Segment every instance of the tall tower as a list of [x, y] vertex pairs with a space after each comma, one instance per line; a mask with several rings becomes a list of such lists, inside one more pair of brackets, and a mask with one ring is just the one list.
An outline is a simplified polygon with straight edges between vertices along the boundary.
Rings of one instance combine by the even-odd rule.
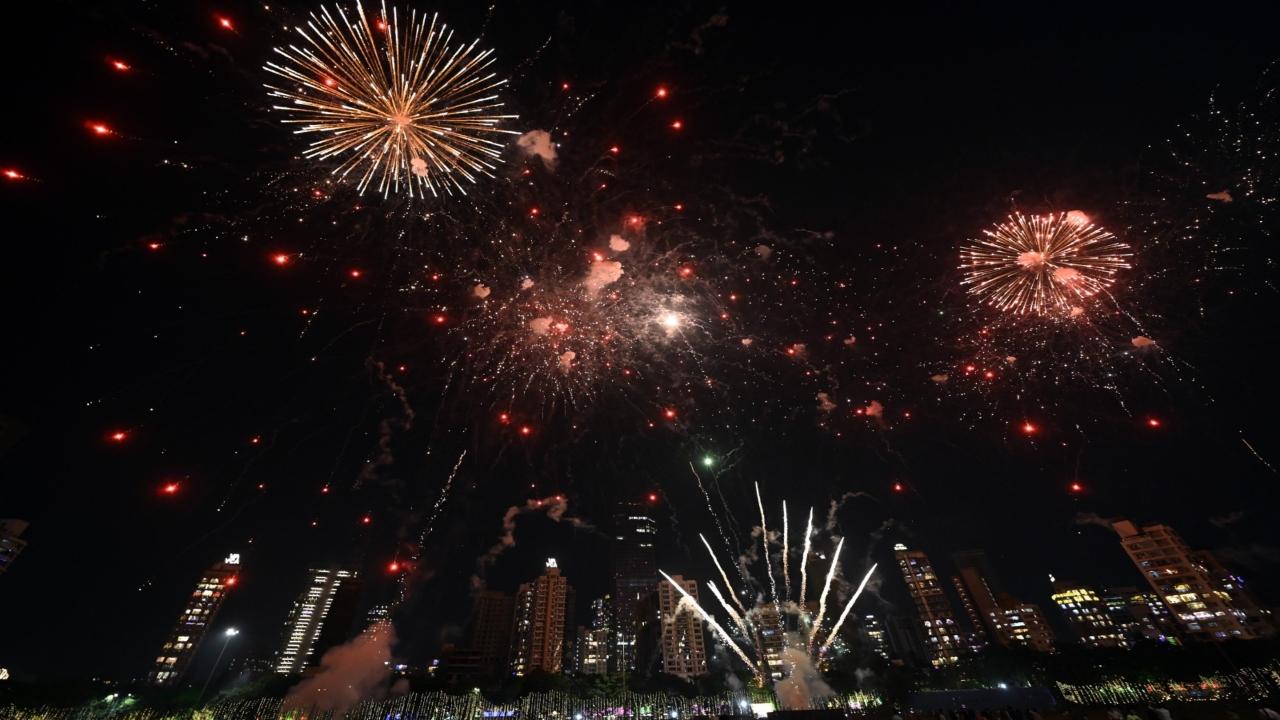
[[1096, 648], [1109, 647], [1128, 647], [1128, 642], [1123, 632], [1116, 624], [1101, 597], [1089, 586], [1081, 584], [1054, 580], [1052, 599], [1059, 607], [1083, 645]]
[[1219, 642], [1231, 639], [1251, 639], [1273, 635], [1275, 628], [1246, 590], [1241, 579], [1228, 573], [1208, 551], [1192, 551], [1172, 528], [1162, 525], [1135, 526], [1130, 520], [1112, 523], [1124, 549], [1148, 583], [1170, 609], [1184, 629], [1187, 637], [1198, 640]]
[[571, 592], [566, 579], [561, 575], [555, 558], [548, 558], [544, 573], [532, 583], [520, 585], [515, 605], [514, 641], [510, 667], [514, 675], [523, 676], [535, 671], [558, 673], [562, 671], [566, 647], [565, 631], [567, 599]]
[[156, 659], [152, 670], [148, 675], [148, 683], [159, 686], [173, 685], [181, 679], [226, 597], [228, 590], [236, 584], [240, 563], [240, 554], [234, 553], [205, 570]]
[[612, 640], [611, 636], [613, 624], [611, 597], [607, 595], [592, 601], [590, 627], [580, 628], [578, 654], [580, 659], [578, 671], [584, 674], [606, 674], [609, 670], [609, 662], [612, 655]]
[[[663, 581], [658, 584], [657, 593], [661, 624], [661, 640], [663, 673], [687, 679], [707, 674], [704, 620], [690, 609], [677, 613], [681, 596], [670, 583]], [[676, 574], [671, 579], [679, 584], [696, 602], [698, 598], [697, 581], [687, 580]]]
[[340, 602], [342, 612], [333, 618], [335, 626], [345, 624], [338, 636], [345, 641], [345, 632], [353, 619], [355, 604], [349, 599], [358, 589], [358, 573], [353, 570], [338, 568], [314, 568], [309, 571], [310, 582], [294, 602], [285, 624], [283, 645], [277, 653], [274, 663], [274, 671], [281, 674], [301, 673], [307, 666], [315, 664], [327, 648], [317, 647], [336, 600], [341, 596], [345, 602]]
[[24, 533], [28, 526], [26, 521], [18, 519], [0, 519], [0, 576], [6, 572], [14, 560], [28, 544], [19, 537]]
[[959, 575], [952, 580], [967, 609], [981, 616], [981, 620], [986, 626], [989, 637], [1002, 646], [1025, 646], [1041, 652], [1051, 652], [1053, 645], [1053, 635], [1039, 606], [1019, 600], [1004, 591], [995, 572], [983, 551], [971, 550], [954, 553], [953, 557]]
[[894, 549], [896, 558], [910, 594], [915, 604], [930, 661], [935, 666], [949, 665], [958, 661], [963, 641], [952, 610], [931, 563], [925, 553], [908, 549], [904, 544], [897, 544]]
[[475, 653], [480, 672], [491, 677], [507, 665], [512, 644], [512, 632], [515, 608], [515, 598], [508, 594], [494, 591], [482, 591], [476, 596], [469, 631], [469, 649]]
[[618, 504], [614, 517], [615, 534], [614, 551], [614, 601], [615, 639], [614, 666], [617, 671], [634, 670], [636, 662], [636, 647], [638, 628], [644, 619], [640, 617], [640, 610], [647, 595], [653, 593], [657, 582], [655, 541], [658, 528], [649, 508], [637, 502], [623, 502]]

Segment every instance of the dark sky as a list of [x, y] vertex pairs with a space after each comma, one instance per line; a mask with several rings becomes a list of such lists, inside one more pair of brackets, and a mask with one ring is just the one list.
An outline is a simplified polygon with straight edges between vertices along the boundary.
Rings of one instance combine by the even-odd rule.
[[[511, 590], [555, 554], [584, 603], [607, 589], [605, 534], [613, 501], [658, 493], [664, 570], [707, 577], [695, 533], [715, 531], [686, 463], [709, 452], [718, 458], [717, 483], [744, 532], [753, 521], [751, 482], [760, 481], [773, 514], [783, 498], [800, 510], [860, 491], [838, 516], [855, 560], [867, 555], [883, 565], [883, 602], [903, 607], [888, 548], [900, 540], [944, 558], [958, 548], [985, 548], [1013, 593], [1047, 604], [1047, 572], [1105, 585], [1140, 582], [1107, 529], [1075, 523], [1078, 512], [1169, 523], [1249, 576], [1268, 602], [1278, 599], [1277, 476], [1258, 458], [1280, 458], [1272, 427], [1275, 293], [1221, 273], [1195, 285], [1192, 273], [1175, 274], [1145, 302], [1186, 372], [1129, 386], [1122, 400], [1094, 388], [1059, 386], [975, 416], [919, 392], [927, 307], [953, 302], [955, 244], [1011, 210], [1088, 208], [1105, 217], [1141, 194], [1160, 142], [1219, 91], [1247, 96], [1274, 57], [1274, 19], [1240, 6], [1039, 9], [974, 5], [835, 15], [826, 6], [694, 5], [664, 8], [498, 4], [489, 17], [468, 2], [438, 9], [465, 34], [483, 33], [512, 77], [511, 99], [526, 126], [573, 128], [568, 143], [625, 141], [649, 161], [642, 173], [705, 195], [768, 198], [767, 224], [783, 235], [805, 228], [832, 232], [833, 241], [798, 247], [815, 271], [856, 284], [858, 317], [881, 322], [887, 341], [864, 381], [918, 412], [911, 424], [818, 426], [812, 379], [783, 373], [720, 400], [725, 406], [648, 433], [637, 430], [634, 398], [603, 395], [588, 407], [537, 414], [534, 438], [514, 439], [445, 391], [441, 344], [405, 338], [414, 331], [385, 312], [396, 260], [393, 220], [320, 224], [328, 209], [286, 197], [300, 146], [267, 115], [261, 67], [291, 11], [243, 3], [132, 3], [17, 7], [4, 53], [10, 103], [0, 161], [33, 179], [0, 187], [6, 222], [4, 391], [0, 398], [0, 516], [29, 519], [29, 549], [0, 581], [0, 665], [25, 674], [130, 676], [142, 673], [200, 570], [231, 550], [244, 554], [244, 578], [218, 622], [242, 626], [242, 652], [269, 654], [308, 564], [344, 561], [367, 569], [367, 604], [391, 597], [386, 562], [403, 556], [461, 449], [470, 455], [429, 542], [398, 624], [406, 659], [425, 660], [465, 622], [474, 559], [498, 538], [504, 508], [559, 491], [592, 531], [529, 516], [510, 551], [487, 573], [490, 587]], [[399, 377], [419, 420], [394, 440], [395, 462], [376, 483], [354, 482], [375, 452], [380, 423], [399, 407], [367, 359], [409, 366]], [[687, 121], [687, 145], [664, 147], [653, 109], [630, 111], [661, 82], [673, 88], [672, 111]], [[284, 275], [263, 260], [275, 247], [326, 246], [316, 263]], [[552, 98], [562, 81], [591, 90], [596, 98], [575, 121]], [[320, 302], [337, 317], [301, 334], [297, 310]], [[1033, 443], [1009, 429], [1031, 407], [1046, 429]], [[88, 122], [105, 122], [121, 134], [106, 141], [85, 130]], [[355, 264], [370, 269], [364, 284], [334, 278]], [[287, 227], [279, 219], [314, 212], [307, 225]], [[105, 58], [128, 60], [130, 73], [113, 73]], [[183, 484], [174, 498], [157, 492], [170, 479]], [[218, 29], [215, 16], [232, 17], [236, 32]], [[765, 330], [796, 342], [782, 323]]]

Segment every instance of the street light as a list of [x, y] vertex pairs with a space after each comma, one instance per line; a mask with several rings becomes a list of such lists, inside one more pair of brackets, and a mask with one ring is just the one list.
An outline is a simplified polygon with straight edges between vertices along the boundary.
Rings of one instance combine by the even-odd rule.
[[239, 629], [232, 627], [228, 627], [224, 632], [224, 643], [214, 663], [198, 697], [197, 704], [201, 702], [217, 670], [223, 656], [227, 649], [232, 638], [239, 634]]

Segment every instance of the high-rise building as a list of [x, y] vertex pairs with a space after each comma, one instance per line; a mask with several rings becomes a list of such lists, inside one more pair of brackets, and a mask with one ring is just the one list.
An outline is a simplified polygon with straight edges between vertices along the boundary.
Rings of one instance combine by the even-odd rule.
[[591, 606], [590, 626], [579, 628], [579, 640], [577, 649], [578, 659], [578, 672], [585, 674], [608, 674], [612, 648], [611, 629], [613, 625], [611, 597], [607, 595], [592, 601]]
[[1274, 634], [1274, 627], [1244, 587], [1242, 581], [1225, 570], [1209, 552], [1191, 550], [1172, 528], [1162, 525], [1135, 526], [1131, 521], [1124, 520], [1113, 523], [1124, 549], [1148, 583], [1170, 609], [1188, 638], [1206, 641], [1223, 641], [1231, 639], [1253, 639]]
[[979, 652], [988, 645], [987, 634], [987, 625], [959, 575], [951, 577], [952, 584], [960, 602], [970, 629], [966, 637], [967, 645], [971, 652]]
[[1099, 648], [1108, 647], [1125, 647], [1129, 644], [1124, 633], [1116, 624], [1101, 596], [1090, 587], [1082, 584], [1055, 580], [1051, 577], [1053, 588], [1052, 599], [1058, 606], [1082, 644], [1089, 647]]
[[995, 618], [995, 633], [1001, 644], [1008, 646], [1023, 646], [1039, 652], [1051, 652], [1053, 648], [1054, 636], [1039, 606], [1032, 603], [1020, 601], [1007, 594], [1002, 594], [998, 599], [999, 610]]
[[1176, 645], [1181, 643], [1180, 637], [1181, 627], [1159, 596], [1151, 592], [1140, 592], [1134, 587], [1119, 587], [1104, 591], [1101, 598], [1109, 616], [1130, 644], [1143, 640], [1148, 640]]
[[883, 659], [888, 660], [891, 656], [888, 636], [885, 626], [875, 614], [866, 614], [859, 629], [859, 634], [864, 644]]
[[756, 632], [756, 645], [757, 655], [763, 662], [766, 673], [775, 681], [784, 678], [783, 655], [786, 648], [785, 617], [780, 615], [772, 604], [766, 604], [754, 609], [754, 624]]
[[926, 652], [932, 665], [941, 666], [957, 662], [964, 643], [953, 612], [935, 572], [926, 554], [921, 551], [909, 550], [904, 544], [896, 544], [895, 555], [908, 590], [915, 604], [924, 639]]
[[516, 597], [515, 608], [514, 639], [510, 663], [511, 673], [517, 676], [523, 676], [535, 671], [557, 674], [563, 670], [566, 650], [566, 603], [571, 592], [566, 579], [561, 575], [556, 559], [550, 558], [546, 561], [545, 572], [532, 583], [521, 585]]
[[240, 554], [233, 553], [204, 571], [178, 619], [177, 624], [170, 633], [155, 660], [153, 669], [148, 675], [148, 682], [153, 685], [164, 686], [175, 684], [183, 677], [191, 660], [214, 620], [227, 595], [228, 590], [235, 585], [240, 566]]
[[14, 560], [28, 544], [20, 538], [29, 525], [26, 521], [18, 519], [0, 519], [0, 576], [7, 571]]
[[515, 608], [515, 597], [505, 593], [485, 590], [476, 595], [468, 630], [468, 648], [475, 656], [475, 661], [482, 675], [494, 676], [508, 664], [511, 647]]
[[[679, 613], [679, 605], [682, 597], [675, 587], [664, 580], [657, 585], [657, 595], [661, 620], [662, 669], [665, 674], [681, 677], [687, 679], [707, 674], [707, 669], [704, 622], [700, 615], [687, 609]], [[697, 602], [698, 598], [697, 581], [686, 580], [679, 574], [671, 578]]]
[[331, 618], [331, 612], [340, 596], [344, 599], [339, 605], [342, 612], [332, 618], [334, 626], [345, 625], [339, 634], [337, 643], [332, 643], [330, 647], [344, 641], [355, 611], [354, 595], [358, 595], [358, 572], [350, 569], [321, 567], [309, 569], [307, 586], [294, 602], [285, 623], [283, 644], [277, 652], [274, 664], [276, 672], [282, 674], [298, 673], [319, 661], [328, 647], [318, 647], [323, 632]]
[[640, 629], [647, 621], [640, 613], [647, 596], [654, 592], [658, 577], [656, 567], [655, 545], [657, 526], [649, 508], [637, 502], [620, 502], [614, 514], [615, 537], [613, 549], [614, 571], [614, 670], [625, 671], [635, 669], [637, 640]]

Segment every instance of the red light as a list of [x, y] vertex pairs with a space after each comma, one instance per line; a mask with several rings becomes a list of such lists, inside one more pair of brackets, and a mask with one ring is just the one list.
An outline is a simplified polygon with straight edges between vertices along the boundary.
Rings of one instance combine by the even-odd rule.
[[1037, 432], [1037, 427], [1030, 422], [1025, 422], [1022, 426], [1022, 432], [1029, 435]]
[[403, 365], [399, 365], [397, 369], [398, 369], [398, 371], [402, 373], [407, 371], [407, 366]]
[[128, 434], [123, 431], [114, 431], [108, 436], [111, 441], [119, 443], [119, 442], [123, 442], [128, 439]]
[[24, 175], [19, 171], [15, 169], [4, 169], [3, 174], [7, 179], [16, 181], [26, 179]]
[[444, 315], [436, 315], [433, 319], [436, 324], [443, 324], [447, 321], [447, 317]]
[[113, 69], [119, 72], [126, 72], [131, 70], [131, 66], [121, 60], [108, 58], [108, 62]]
[[330, 491], [330, 486], [326, 485], [322, 487], [321, 492], [323, 494], [328, 494]]
[[619, 146], [615, 145], [610, 148], [610, 152], [614, 154], [619, 154], [620, 150]]
[[675, 130], [680, 130], [683, 128], [683, 124], [681, 120], [676, 120], [671, 123], [671, 128]]
[[895, 482], [891, 488], [896, 492], [902, 492], [905, 490], [905, 486], [899, 482]]
[[1070, 491], [1074, 493], [1078, 493], [1083, 491], [1083, 486], [1078, 482], [1072, 482], [1069, 487]]
[[994, 378], [995, 376], [994, 372], [990, 371], [985, 371], [984, 373], [984, 377], [989, 380]]
[[228, 587], [236, 585], [238, 581], [238, 577], [232, 576], [227, 579], [225, 583]]
[[1147, 419], [1147, 425], [1152, 428], [1158, 428], [1162, 426], [1162, 422], [1157, 418], [1152, 417]]
[[537, 217], [540, 213], [540, 209], [536, 207], [532, 207], [529, 212], [530, 216]]
[[260, 444], [261, 440], [260, 436], [255, 436], [251, 438], [250, 442], [255, 445]]
[[677, 211], [682, 211], [684, 210], [684, 206], [682, 203], [678, 203], [674, 205], [674, 209]]
[[563, 82], [561, 86], [562, 90], [565, 91], [569, 90], [570, 86], [571, 85], [567, 82]]
[[532, 428], [526, 425], [521, 427], [519, 433], [524, 436], [529, 436], [532, 432]]
[[664, 416], [668, 419], [676, 419], [677, 414], [675, 409], [667, 408], [669, 409], [664, 410]]
[[358, 269], [351, 269], [349, 272], [350, 277], [354, 279], [359, 279], [362, 275], [362, 271]]
[[968, 365], [964, 368], [966, 373], [971, 373], [975, 371], [976, 367], [972, 365]]
[[632, 215], [627, 218], [627, 223], [630, 225], [637, 225], [642, 222], [642, 218], [636, 215]]
[[110, 127], [102, 123], [91, 122], [87, 125], [90, 130], [97, 135], [102, 136], [109, 136], [114, 134]]
[[162, 247], [161, 243], [155, 242], [150, 242], [147, 247], [151, 250], [154, 251], [158, 250]]
[[330, 77], [325, 77], [324, 84], [328, 87], [336, 87], [336, 81]]
[[361, 520], [362, 524], [369, 524], [373, 521], [372, 520], [371, 516], [365, 515]]
[[266, 488], [266, 484], [264, 483], [258, 483], [257, 488], [260, 490], [265, 490]]
[[657, 502], [659, 496], [655, 493], [650, 493], [648, 496], [648, 501], [652, 503], [653, 502]]
[[503, 424], [508, 424], [510, 420], [510, 417], [508, 413], [501, 413], [499, 416], [499, 421]]
[[171, 482], [162, 486], [161, 491], [163, 494], [170, 495], [175, 495], [181, 487], [178, 482]]
[[660, 86], [656, 89], [655, 96], [660, 99], [664, 99], [667, 98], [669, 93], [666, 87]]
[[386, 31], [388, 27], [387, 23], [383, 20], [379, 19], [375, 24], [377, 28], [381, 31]]
[[399, 572], [401, 567], [398, 562], [393, 561], [388, 565], [388, 569], [391, 573], [395, 573]]
[[234, 31], [234, 26], [230, 18], [223, 16], [218, 16], [217, 21], [220, 27], [224, 29]]
[[690, 277], [693, 273], [693, 269], [687, 266], [685, 266], [680, 268], [679, 273], [680, 277]]

